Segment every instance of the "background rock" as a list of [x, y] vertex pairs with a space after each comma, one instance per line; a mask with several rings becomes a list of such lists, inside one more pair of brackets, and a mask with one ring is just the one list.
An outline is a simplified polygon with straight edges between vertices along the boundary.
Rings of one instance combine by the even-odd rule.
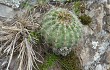
[[110, 65], [110, 52], [109, 54], [110, 50], [109, 51], [110, 47], [110, 31], [109, 33], [110, 29], [110, 19], [108, 14], [110, 13], [109, 9], [110, 10], [109, 4], [108, 6], [107, 1], [108, 0], [102, 0], [100, 3], [98, 0], [96, 1], [90, 1], [92, 2], [87, 4], [89, 9], [90, 10], [86, 10], [86, 14], [90, 15], [91, 16], [93, 21], [92, 20], [92, 24], [90, 24], [90, 26], [92, 29], [92, 33], [88, 32], [90, 31], [89, 28], [86, 28], [86, 30], [84, 29], [85, 36], [84, 37], [82, 41], [85, 44], [81, 45], [84, 48], [81, 50], [80, 57], [81, 57], [84, 70], [108, 70], [110, 66], [109, 63]]
[[[80, 59], [81, 57], [83, 68], [85, 70], [105, 70], [110, 69], [110, 3], [107, 3], [107, 0], [92, 0], [87, 2], [87, 6], [88, 10], [86, 10], [86, 14], [88, 14], [91, 18], [92, 16], [92, 24], [90, 24], [90, 27], [86, 26], [83, 26], [84, 32], [84, 36], [81, 41], [79, 45], [77, 45], [81, 47], [80, 51], [78, 50], [77, 49], [77, 54], [79, 54]], [[12, 9], [15, 8], [19, 8], [21, 2], [26, 0], [0, 0], [0, 20], [5, 19], [3, 18], [10, 20], [16, 15], [16, 11]], [[3, 61], [1, 61], [1, 57], [0, 59], [0, 69], [3, 67], [1, 67], [3, 64], [1, 63], [4, 63], [5, 66], [7, 63], [8, 62], [2, 62], [4, 61], [8, 61], [7, 60], [5, 57]], [[59, 49], [54, 49], [60, 51], [56, 53], [62, 53], [63, 55], [67, 55], [68, 53], [68, 52], [62, 51]], [[31, 0], [29, 0], [30, 4], [34, 5], [36, 1], [34, 0], [32, 0], [32, 2], [31, 4]], [[70, 53], [71, 49], [69, 49], [69, 51]], [[63, 53], [65, 52], [66, 54]], [[14, 65], [13, 63], [12, 65]], [[79, 47], [78, 48], [79, 50]]]
[[5, 5], [0, 4], [0, 17], [4, 18], [11, 19], [15, 16], [15, 11], [11, 8]]
[[18, 8], [21, 2], [22, 1], [26, 1], [24, 0], [0, 0], [1, 5], [2, 4], [6, 4], [4, 5], [10, 6], [14, 8]]

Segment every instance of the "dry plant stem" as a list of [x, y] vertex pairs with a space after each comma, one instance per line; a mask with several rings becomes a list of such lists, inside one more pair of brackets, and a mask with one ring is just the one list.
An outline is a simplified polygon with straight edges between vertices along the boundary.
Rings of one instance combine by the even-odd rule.
[[[37, 62], [42, 63], [43, 63], [44, 58], [43, 60], [43, 58], [37, 50], [33, 49], [34, 48], [39, 48], [39, 46], [38, 46], [33, 42], [31, 41], [33, 41], [33, 37], [30, 34], [31, 30], [32, 31], [38, 30], [36, 29], [40, 26], [38, 25], [40, 24], [34, 23], [33, 14], [32, 16], [31, 12], [27, 12], [29, 13], [26, 13], [20, 17], [17, 17], [15, 22], [12, 25], [8, 26], [0, 25], [0, 42], [3, 42], [3, 44], [1, 44], [0, 51], [1, 54], [2, 52], [2, 55], [7, 54], [6, 56], [8, 57], [9, 55], [8, 64], [6, 70], [9, 70], [10, 66], [11, 68], [11, 63], [13, 63], [12, 61], [13, 57], [17, 63], [14, 63], [18, 65], [16, 70], [34, 70], [32, 69], [38, 70], [39, 68], [37, 64], [39, 63]], [[15, 56], [16, 53], [16, 58], [14, 58]], [[38, 58], [40, 57], [41, 59]]]
[[[10, 47], [10, 53], [11, 51], [10, 55], [10, 56], [7, 68], [5, 69], [8, 70], [9, 70], [9, 68], [13, 55], [15, 45], [17, 36], [19, 34], [16, 34], [15, 39], [11, 42]], [[8, 47], [7, 46], [7, 48], [8, 48]], [[11, 49], [12, 49], [13, 50], [11, 50]]]
[[19, 29], [16, 27], [15, 26], [11, 27], [6, 26], [2, 26], [2, 29], [5, 30], [10, 30], [14, 31], [12, 30], [17, 31], [21, 31], [21, 29]]
[[[37, 58], [36, 54], [40, 55], [41, 56], [39, 53], [34, 51], [32, 47], [32, 45], [28, 40], [27, 38], [23, 38], [25, 39], [20, 43], [20, 45], [16, 47], [18, 47], [22, 48], [20, 50], [20, 54], [18, 56], [19, 60], [20, 58], [20, 63], [18, 69], [19, 70], [23, 70], [22, 68], [24, 65], [24, 68], [26, 64], [27, 66], [26, 67], [27, 70], [32, 70], [33, 68], [33, 67], [37, 70], [37, 69], [38, 67], [37, 63], [36, 62], [36, 61], [42, 63], [44, 63], [38, 59]], [[29, 34], [30, 39], [32, 39], [30, 35], [28, 30], [26, 29], [15, 29], [15, 34], [17, 31], [17, 34], [16, 34], [14, 39], [8, 39], [8, 42], [7, 40], [6, 42], [0, 49], [3, 50], [3, 49], [10, 41], [9, 40], [12, 40], [12, 42], [8, 45], [4, 51], [4, 53], [10, 54], [9, 62], [6, 70], [8, 70], [11, 63], [11, 59], [12, 60], [15, 49], [15, 43], [17, 42], [17, 38], [21, 38], [19, 36], [20, 33], [27, 32], [28, 36]], [[13, 31], [14, 30], [13, 27], [11, 28], [4, 27], [4, 29], [9, 30], [9, 29]], [[37, 68], [35, 67], [33, 63], [35, 63], [35, 64], [37, 67]], [[28, 63], [27, 64], [22, 63], [24, 62]], [[14, 34], [11, 35], [14, 36]], [[26, 57], [27, 61], [25, 59]]]
[[13, 34], [10, 34], [6, 36], [0, 36], [0, 40], [1, 42], [5, 40], [7, 40], [11, 38], [12, 38]]

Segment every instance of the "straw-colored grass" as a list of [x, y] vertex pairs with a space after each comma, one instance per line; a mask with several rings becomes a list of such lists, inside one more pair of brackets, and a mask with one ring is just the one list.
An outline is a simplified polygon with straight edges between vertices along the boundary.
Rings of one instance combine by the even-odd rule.
[[[2, 24], [0, 24], [0, 40], [1, 44], [0, 51], [1, 56], [6, 54], [7, 57], [9, 57], [8, 62], [8, 66], [7, 64], [6, 70], [9, 70], [10, 66], [12, 62], [13, 57], [16, 56], [16, 62], [18, 63], [14, 63], [18, 65], [17, 68], [17, 70], [30, 70], [34, 69], [38, 70], [39, 69], [38, 64], [38, 62], [43, 63], [43, 57], [38, 53], [40, 52], [36, 52], [38, 51], [32, 48], [36, 48], [40, 47], [36, 45], [37, 43], [33, 41], [34, 37], [30, 34], [32, 30], [33, 31], [37, 31], [36, 30], [39, 26], [38, 24], [33, 22], [33, 18], [31, 14], [30, 16], [29, 13], [27, 14], [25, 14], [16, 18], [17, 19], [12, 25], [8, 26], [6, 26]], [[17, 55], [13, 55], [15, 54], [17, 53]]]

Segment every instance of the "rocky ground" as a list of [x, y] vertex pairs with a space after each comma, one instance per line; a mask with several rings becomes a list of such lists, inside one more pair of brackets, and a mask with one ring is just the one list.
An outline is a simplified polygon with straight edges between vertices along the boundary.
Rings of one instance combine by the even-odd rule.
[[[92, 18], [92, 22], [89, 26], [87, 25], [83, 25], [83, 30], [84, 34], [80, 42], [77, 46], [79, 47], [77, 49], [76, 47], [76, 52], [81, 61], [80, 60], [83, 70], [110, 70], [110, 1], [108, 0], [100, 0], [102, 1], [96, 0], [92, 0], [94, 1], [88, 1], [86, 2], [87, 6], [87, 10], [86, 8], [85, 13], [91, 17]], [[20, 5], [21, 2], [24, 2], [20, 0], [14, 0], [16, 1], [10, 0], [0, 0], [0, 22], [11, 22], [9, 21], [13, 20], [14, 16], [20, 12], [22, 10], [18, 9]], [[2, 63], [3, 61], [7, 61], [7, 58], [3, 57], [4, 58], [0, 58], [0, 70], [5, 70], [1, 68], [3, 68], [3, 67], [7, 62]], [[34, 1], [30, 2], [31, 5], [34, 5], [35, 1], [36, 0], [32, 0]], [[41, 14], [37, 13], [38, 18]], [[49, 69], [52, 70], [57, 70], [55, 69]], [[57, 64], [56, 66], [58, 67]], [[60, 68], [58, 69], [60, 70]]]
[[91, 10], [87, 11], [87, 15], [88, 14], [92, 17], [92, 21], [93, 20], [91, 25], [89, 26], [93, 29], [92, 30], [89, 28], [85, 26], [84, 29], [86, 31], [85, 34], [85, 38], [84, 36], [83, 40], [84, 38], [83, 43], [84, 41], [83, 45], [80, 45], [84, 47], [83, 48], [81, 54], [80, 54], [83, 64], [85, 70], [109, 70], [110, 66], [109, 64], [110, 62], [109, 63], [110, 57], [109, 58], [110, 54], [109, 51], [110, 53], [109, 47], [110, 49], [110, 25], [109, 27], [110, 21], [110, 3], [102, 2], [94, 2], [90, 4], [88, 4], [88, 8]]

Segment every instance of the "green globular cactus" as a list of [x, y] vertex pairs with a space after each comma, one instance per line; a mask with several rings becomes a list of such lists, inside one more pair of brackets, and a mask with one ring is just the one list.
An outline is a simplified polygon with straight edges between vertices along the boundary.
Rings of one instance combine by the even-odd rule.
[[47, 42], [47, 43], [51, 43], [55, 48], [60, 48], [65, 47], [69, 48], [78, 42], [78, 41], [81, 37], [82, 33], [81, 35], [82, 31], [81, 33], [82, 29], [81, 28], [82, 26], [79, 20], [76, 15], [66, 9], [60, 8], [53, 8], [45, 14], [42, 21], [42, 26], [41, 30], [42, 34]]

